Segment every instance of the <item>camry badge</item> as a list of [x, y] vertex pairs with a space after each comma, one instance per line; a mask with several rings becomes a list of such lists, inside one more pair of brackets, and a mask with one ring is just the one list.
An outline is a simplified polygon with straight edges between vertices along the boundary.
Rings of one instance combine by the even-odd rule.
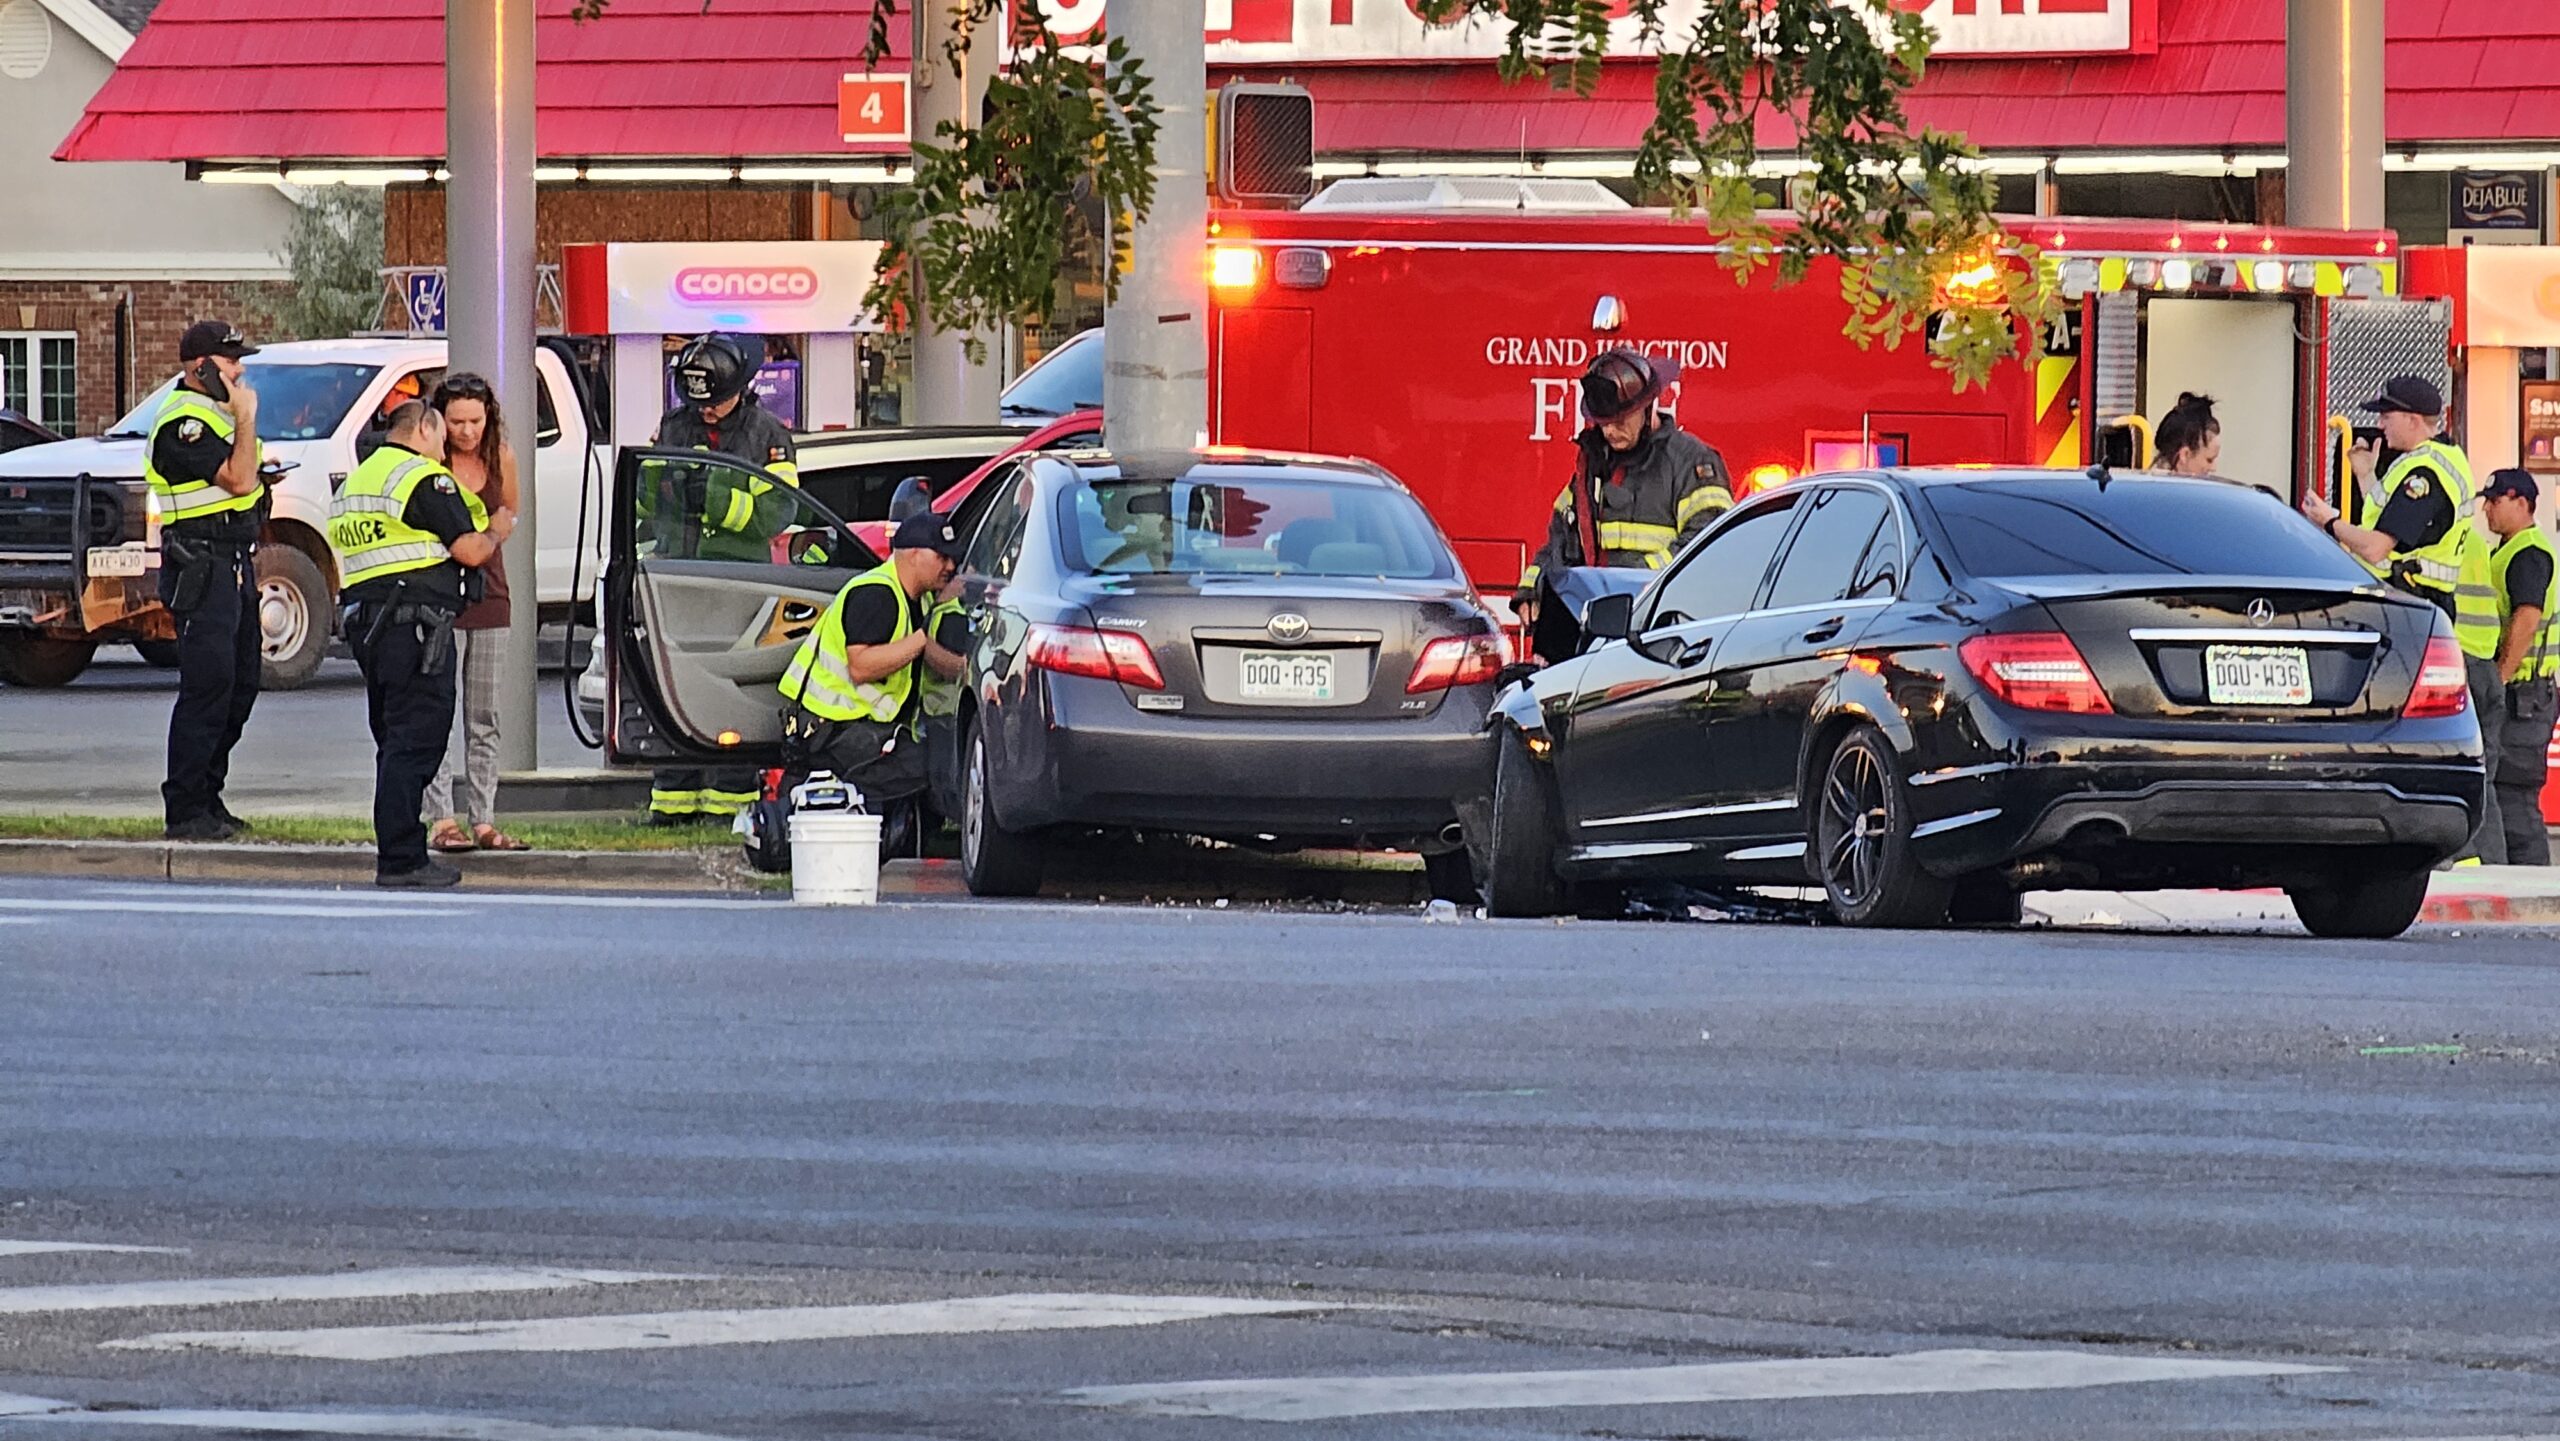
[[2247, 618], [2253, 626], [2263, 628], [2272, 624], [2276, 615], [2275, 610], [2270, 601], [2262, 597], [2253, 600], [2248, 606], [2246, 612]]
[[1274, 641], [1285, 643], [1293, 643], [1304, 639], [1310, 632], [1310, 622], [1305, 616], [1291, 612], [1283, 612], [1272, 617], [1267, 625], [1268, 632]]

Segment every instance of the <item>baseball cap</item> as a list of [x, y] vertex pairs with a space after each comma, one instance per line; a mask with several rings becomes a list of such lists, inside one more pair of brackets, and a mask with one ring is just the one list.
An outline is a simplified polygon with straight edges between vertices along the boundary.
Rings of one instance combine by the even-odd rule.
[[212, 356], [239, 358], [258, 353], [258, 347], [251, 345], [229, 322], [218, 319], [205, 319], [190, 324], [181, 338], [179, 357], [182, 362], [189, 362]]
[[2509, 468], [2493, 472], [2481, 491], [2482, 500], [2509, 497], [2519, 498], [2529, 502], [2538, 502], [2539, 490], [2537, 479], [2525, 469]]
[[2379, 413], [2401, 412], [2430, 417], [2441, 415], [2445, 409], [2445, 401], [2439, 389], [2427, 380], [2412, 375], [2393, 378], [2383, 386], [2381, 395], [2362, 408]]
[[943, 557], [956, 561], [962, 556], [964, 546], [947, 516], [927, 511], [910, 516], [899, 524], [891, 539], [891, 550], [930, 549]]

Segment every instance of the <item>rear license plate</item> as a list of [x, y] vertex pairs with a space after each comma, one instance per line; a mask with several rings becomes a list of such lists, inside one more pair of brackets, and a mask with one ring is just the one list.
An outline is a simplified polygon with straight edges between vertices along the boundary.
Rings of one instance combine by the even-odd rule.
[[1334, 658], [1330, 653], [1245, 651], [1241, 653], [1238, 692], [1242, 701], [1329, 701], [1334, 699]]
[[2206, 686], [2209, 703], [2227, 705], [2297, 706], [2311, 705], [2313, 697], [2306, 650], [2290, 647], [2209, 646], [2206, 650]]

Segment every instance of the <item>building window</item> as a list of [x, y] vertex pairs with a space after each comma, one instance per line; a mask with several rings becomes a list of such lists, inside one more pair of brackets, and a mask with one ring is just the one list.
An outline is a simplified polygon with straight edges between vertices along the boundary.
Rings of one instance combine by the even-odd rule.
[[0, 333], [0, 408], [15, 409], [60, 434], [70, 435], [77, 432], [75, 338], [70, 333]]

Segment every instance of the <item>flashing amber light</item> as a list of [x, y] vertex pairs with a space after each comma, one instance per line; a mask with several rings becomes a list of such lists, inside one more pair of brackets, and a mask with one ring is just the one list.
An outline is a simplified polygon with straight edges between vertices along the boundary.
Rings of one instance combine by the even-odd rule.
[[2227, 235], [2216, 236], [2215, 247], [2216, 251], [2227, 251], [2230, 243]]
[[1212, 249], [1211, 282], [1214, 287], [1221, 290], [1250, 290], [1259, 280], [1261, 269], [1261, 256], [1258, 250], [1236, 246], [1217, 246]]
[[2260, 245], [2261, 250], [2265, 252], [2272, 252], [2275, 248], [2276, 242], [2272, 237], [2262, 238]]
[[1743, 482], [1745, 495], [1753, 495], [1785, 485], [1793, 478], [1792, 472], [1782, 464], [1771, 463], [1755, 467], [1746, 474]]
[[2173, 235], [2172, 239], [2170, 243], [2170, 248], [2174, 250], [2182, 250], [2184, 247], [2184, 240], [2183, 235]]
[[2379, 255], [2387, 255], [2389, 248], [2389, 242], [2385, 240], [2377, 240], [2374, 245], [2374, 254]]
[[2064, 232], [2055, 232], [2050, 236], [2049, 248], [2062, 248], [2067, 240]]
[[1996, 305], [2005, 298], [2000, 267], [1996, 260], [1986, 259], [1952, 273], [1941, 286], [1943, 300], [1953, 306], [1981, 306]]
[[723, 747], [734, 747], [741, 743], [742, 737], [740, 733], [734, 730], [725, 730], [717, 734], [716, 738], [717, 744]]

